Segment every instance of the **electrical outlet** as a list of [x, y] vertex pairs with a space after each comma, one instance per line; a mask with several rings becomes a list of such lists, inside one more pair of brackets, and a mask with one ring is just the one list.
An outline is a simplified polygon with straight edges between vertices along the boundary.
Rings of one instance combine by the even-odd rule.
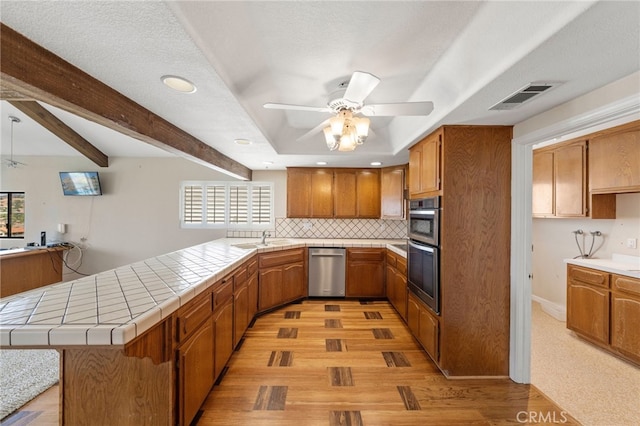
[[627, 248], [636, 249], [637, 247], [637, 239], [635, 238], [628, 238], [627, 241]]

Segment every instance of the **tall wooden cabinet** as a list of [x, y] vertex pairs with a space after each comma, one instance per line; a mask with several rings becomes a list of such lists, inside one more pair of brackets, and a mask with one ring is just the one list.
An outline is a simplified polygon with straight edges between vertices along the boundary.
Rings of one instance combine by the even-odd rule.
[[[438, 346], [437, 364], [446, 376], [509, 376], [510, 278], [510, 226], [511, 150], [512, 128], [508, 126], [443, 126], [410, 148], [410, 197], [441, 196], [440, 244], [440, 274], [441, 312], [440, 316], [410, 315], [412, 303], [408, 303], [408, 320], [421, 322], [416, 330], [431, 330], [418, 339]], [[437, 325], [439, 336], [436, 340], [431, 338]], [[417, 163], [416, 149], [421, 154], [421, 160]]]

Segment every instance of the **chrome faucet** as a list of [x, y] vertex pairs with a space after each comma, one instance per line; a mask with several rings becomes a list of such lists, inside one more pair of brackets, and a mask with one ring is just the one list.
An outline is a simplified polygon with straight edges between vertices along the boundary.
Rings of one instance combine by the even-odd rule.
[[264, 245], [266, 244], [266, 238], [271, 236], [271, 234], [266, 230], [264, 230], [262, 234], [261, 244]]

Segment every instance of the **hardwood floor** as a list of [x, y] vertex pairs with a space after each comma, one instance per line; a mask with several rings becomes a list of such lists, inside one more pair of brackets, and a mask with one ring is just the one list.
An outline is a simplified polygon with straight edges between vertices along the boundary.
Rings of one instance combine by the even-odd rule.
[[[337, 300], [306, 300], [259, 317], [248, 331], [233, 355], [224, 374], [211, 391], [194, 423], [199, 426], [228, 425], [296, 425], [462, 425], [472, 424], [481, 425], [555, 423], [580, 424], [532, 386], [517, 384], [507, 379], [446, 380], [415, 340], [388, 301], [365, 302]], [[2, 425], [48, 426], [57, 424], [57, 385], [4, 421]], [[23, 417], [15, 423], [7, 423], [19, 415]]]

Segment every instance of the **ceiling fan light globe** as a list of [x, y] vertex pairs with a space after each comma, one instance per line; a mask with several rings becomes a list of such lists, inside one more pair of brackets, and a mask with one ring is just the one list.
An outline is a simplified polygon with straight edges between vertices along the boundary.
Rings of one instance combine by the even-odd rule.
[[342, 135], [344, 123], [344, 118], [341, 116], [337, 116], [329, 119], [330, 128], [332, 133], [334, 137], [338, 138]]
[[340, 142], [338, 150], [343, 152], [354, 151], [356, 147], [356, 139], [354, 139], [352, 135], [348, 134], [345, 134], [340, 138]]
[[355, 122], [356, 131], [358, 138], [364, 140], [368, 135], [369, 128], [370, 124], [370, 120], [367, 118], [358, 117]]

